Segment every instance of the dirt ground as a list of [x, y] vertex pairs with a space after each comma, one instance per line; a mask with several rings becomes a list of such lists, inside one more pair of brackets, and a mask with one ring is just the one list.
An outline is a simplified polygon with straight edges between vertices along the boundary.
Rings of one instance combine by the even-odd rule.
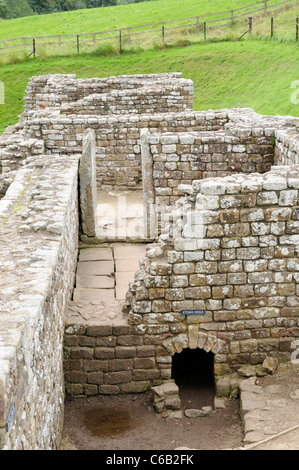
[[[228, 400], [226, 409], [213, 410], [208, 416], [197, 418], [184, 418], [177, 420], [163, 418], [155, 413], [149, 393], [143, 394], [89, 397], [85, 398], [67, 398], [65, 404], [65, 421], [61, 450], [174, 450], [178, 448], [185, 448], [201, 450], [221, 450], [237, 448], [242, 444], [242, 427], [239, 415], [239, 400], [235, 399]], [[187, 408], [198, 408], [204, 406], [213, 406], [214, 394], [213, 388], [209, 387], [200, 390], [185, 384], [180, 390], [183, 411]]]

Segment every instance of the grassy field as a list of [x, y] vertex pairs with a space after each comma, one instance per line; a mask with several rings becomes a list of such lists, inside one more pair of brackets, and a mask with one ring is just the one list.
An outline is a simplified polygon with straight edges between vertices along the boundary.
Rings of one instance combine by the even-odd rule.
[[[147, 49], [143, 47], [143, 43], [141, 39], [139, 47], [126, 45], [121, 56], [117, 47], [111, 51], [110, 57], [104, 57], [102, 49], [92, 53], [70, 54], [62, 57], [39, 51], [36, 59], [24, 56], [10, 64], [3, 63], [0, 67], [0, 80], [5, 84], [5, 104], [0, 106], [0, 133], [8, 126], [18, 121], [18, 116], [24, 109], [23, 99], [28, 81], [31, 76], [53, 73], [75, 73], [79, 78], [141, 73], [182, 72], [184, 77], [193, 79], [195, 91], [195, 110], [229, 107], [250, 107], [259, 113], [274, 115], [278, 114], [299, 116], [299, 105], [292, 103], [291, 96], [294, 91], [290, 85], [299, 79], [298, 43], [285, 41], [279, 29], [287, 27], [289, 20], [299, 16], [299, 1], [296, 7], [279, 13], [275, 18], [275, 32], [273, 40], [267, 40], [269, 36], [269, 17], [254, 21], [254, 34], [251, 39], [247, 34], [242, 42], [234, 40], [226, 30], [221, 40], [203, 42], [202, 33], [185, 35], [183, 39], [178, 39], [172, 46], [167, 33], [165, 48], [160, 42]], [[6, 38], [28, 34], [50, 34], [80, 31], [98, 31], [105, 28], [120, 27], [186, 16], [214, 12], [247, 5], [250, 0], [200, 0], [200, 10], [198, 0], [159, 0], [137, 4], [32, 17], [1, 22], [2, 28], [0, 34]], [[239, 33], [240, 25], [232, 25], [231, 34]]]
[[[68, 12], [9, 20], [1, 23], [0, 39], [17, 37], [29, 35], [49, 35], [58, 34], [63, 36], [51, 38], [36, 38], [36, 55], [38, 59], [42, 59], [71, 56], [77, 53], [77, 38], [75, 33], [83, 33], [148, 23], [183, 18], [201, 14], [208, 14], [248, 5], [249, 0], [216, 0], [212, 2], [205, 0], [170, 0], [157, 0], [148, 2], [120, 6]], [[229, 13], [223, 16], [228, 18], [224, 21], [206, 24], [206, 36], [204, 32], [203, 20], [199, 20], [199, 24], [193, 19], [165, 25], [164, 39], [162, 39], [162, 29], [161, 25], [131, 31], [129, 36], [128, 30], [122, 33], [122, 50], [140, 53], [145, 50], [158, 49], [164, 44], [181, 46], [187, 43], [198, 44], [208, 40], [222, 41], [226, 40], [237, 41], [248, 29], [248, 12], [243, 17], [231, 22]], [[270, 16], [274, 16], [274, 35], [271, 40], [295, 42], [296, 34], [296, 17], [299, 17], [299, 0], [294, 0], [278, 10], [271, 10], [271, 5], [275, 4], [278, 0], [268, 0], [268, 16], [263, 16], [264, 9], [259, 16], [253, 16], [252, 39], [270, 39]], [[99, 56], [115, 55], [119, 54], [120, 45], [118, 31], [94, 37], [93, 35], [79, 36], [79, 54], [95, 53]], [[13, 43], [6, 43], [7, 46], [19, 46], [0, 51], [0, 65], [12, 64], [28, 61], [28, 56], [33, 50], [32, 40], [27, 39], [25, 49], [23, 40]], [[256, 8], [254, 3], [246, 12]], [[65, 33], [74, 35], [72, 37], [63, 37]], [[211, 17], [214, 21], [217, 15]], [[249, 39], [247, 34], [244, 39]], [[259, 9], [264, 6], [258, 5]]]
[[[1, 23], [0, 40], [3, 40], [28, 36], [36, 36], [62, 34], [66, 34], [89, 33], [127, 27], [188, 17], [230, 10], [257, 2], [250, 0], [199, 0], [170, 0], [157, 0], [155, 1], [109, 7], [71, 11], [53, 14], [28, 17], [11, 20], [7, 20]], [[269, 4], [275, 3], [279, 0], [269, 0]]]
[[184, 77], [194, 80], [195, 96], [194, 110], [202, 110], [227, 107], [250, 107], [262, 114], [299, 116], [299, 105], [291, 103], [292, 83], [299, 78], [298, 44], [251, 40], [242, 42], [227, 42], [193, 45], [183, 48], [168, 48], [164, 50], [150, 50], [138, 54], [128, 53], [118, 56], [104, 58], [90, 55], [48, 59], [42, 61], [32, 60], [28, 62], [0, 67], [0, 79], [5, 83], [5, 105], [0, 105], [0, 133], [9, 125], [16, 123], [24, 105], [23, 98], [28, 79], [32, 76], [54, 73], [76, 73], [78, 78], [89, 77], [101, 77], [126, 74], [168, 72], [172, 71], [182, 72]]

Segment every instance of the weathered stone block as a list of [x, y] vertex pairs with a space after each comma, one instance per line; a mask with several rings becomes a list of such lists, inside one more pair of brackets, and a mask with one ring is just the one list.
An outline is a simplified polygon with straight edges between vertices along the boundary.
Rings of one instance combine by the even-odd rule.
[[87, 383], [92, 384], [103, 384], [103, 372], [99, 371], [95, 371], [97, 372], [91, 372], [87, 374]]
[[157, 369], [139, 369], [141, 370], [136, 369], [134, 371], [133, 369], [132, 378], [135, 380], [143, 380], [158, 379], [160, 376], [160, 371]]
[[89, 336], [95, 336], [93, 337], [100, 336], [107, 336], [112, 334], [112, 326], [110, 325], [96, 325], [92, 326], [88, 326], [86, 329], [86, 335]]
[[97, 347], [94, 351], [94, 357], [98, 359], [110, 359], [115, 357], [115, 350], [112, 346], [111, 348]]
[[117, 384], [126, 383], [131, 381], [132, 375], [131, 371], [117, 371], [119, 372], [114, 372], [104, 373], [104, 384]]
[[152, 305], [152, 311], [157, 313], [162, 312], [170, 312], [172, 309], [172, 305], [170, 301], [166, 300], [153, 300]]
[[122, 346], [141, 346], [143, 343], [142, 336], [136, 335], [122, 335], [117, 338], [117, 345]]
[[70, 351], [70, 357], [73, 359], [88, 359], [93, 357], [94, 355], [94, 349], [92, 348], [75, 348]]

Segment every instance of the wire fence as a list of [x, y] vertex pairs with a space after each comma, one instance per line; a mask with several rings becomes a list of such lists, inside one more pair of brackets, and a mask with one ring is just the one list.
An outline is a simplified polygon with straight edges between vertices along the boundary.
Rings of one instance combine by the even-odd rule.
[[[55, 55], [66, 55], [95, 52], [101, 55], [120, 54], [127, 50], [142, 49], [150, 47], [162, 48], [172, 44], [183, 46], [193, 42], [212, 40], [235, 39], [240, 40], [245, 37], [261, 37], [274, 39], [282, 38], [289, 41], [298, 41], [299, 0], [286, 0], [274, 3], [269, 0], [262, 1], [232, 10], [204, 15], [200, 15], [176, 20], [172, 20], [98, 32], [25, 37], [5, 40], [0, 41], [0, 53], [2, 57], [6, 54], [12, 55], [21, 51], [28, 57]], [[277, 13], [295, 7], [295, 16], [291, 17], [282, 15], [276, 18]]]

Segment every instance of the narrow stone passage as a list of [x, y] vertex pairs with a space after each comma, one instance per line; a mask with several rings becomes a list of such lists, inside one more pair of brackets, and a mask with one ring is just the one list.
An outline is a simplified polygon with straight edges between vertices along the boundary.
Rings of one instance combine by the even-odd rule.
[[86, 248], [80, 250], [76, 281], [76, 287], [74, 291], [74, 300], [79, 299], [95, 300], [102, 299], [109, 299], [124, 300], [126, 291], [130, 281], [134, 279], [135, 272], [139, 270], [139, 262], [145, 254], [145, 245], [128, 244], [118, 245], [117, 244], [106, 247]]

